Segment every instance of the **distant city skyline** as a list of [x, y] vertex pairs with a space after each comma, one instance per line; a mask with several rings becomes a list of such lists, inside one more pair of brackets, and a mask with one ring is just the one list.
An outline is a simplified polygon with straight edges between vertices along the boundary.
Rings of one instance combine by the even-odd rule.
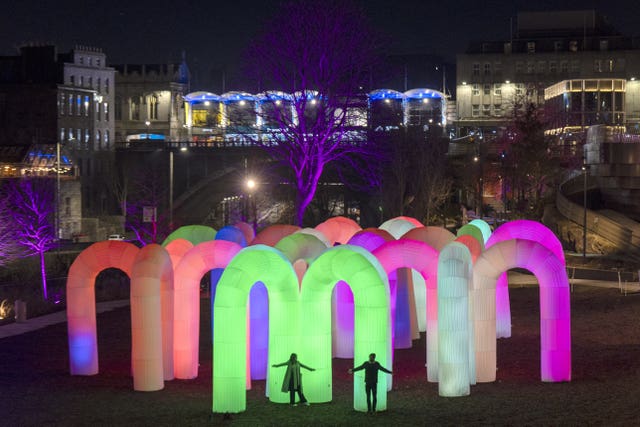
[[[102, 48], [110, 64], [131, 63], [163, 63], [180, 61], [183, 51], [195, 80], [204, 82], [224, 75], [231, 81], [237, 77], [239, 60], [246, 47], [262, 23], [277, 7], [279, 0], [237, 0], [233, 2], [217, 2], [193, 0], [180, 3], [166, 0], [126, 2], [121, 1], [101, 2], [94, 0], [63, 0], [49, 3], [45, 9], [41, 1], [25, 0], [11, 4], [11, 10], [0, 15], [0, 55], [14, 55], [18, 46], [28, 43], [54, 43], [60, 52], [68, 51], [76, 45], [86, 45]], [[636, 4], [630, 0], [588, 1], [568, 0], [508, 1], [488, 0], [482, 3], [470, 0], [462, 0], [454, 2], [407, 0], [356, 0], [361, 3], [373, 25], [391, 37], [392, 43], [389, 53], [433, 54], [443, 56], [448, 62], [454, 62], [456, 53], [463, 53], [471, 41], [506, 39], [510, 35], [509, 25], [512, 17], [514, 30], [517, 12], [549, 10], [583, 10], [592, 9], [608, 17], [611, 24], [625, 35], [638, 36]]]

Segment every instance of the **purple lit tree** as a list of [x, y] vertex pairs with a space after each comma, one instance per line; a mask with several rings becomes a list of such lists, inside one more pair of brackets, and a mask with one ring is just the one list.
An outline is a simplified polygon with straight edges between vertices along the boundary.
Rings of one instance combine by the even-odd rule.
[[284, 4], [250, 48], [246, 65], [262, 87], [272, 89], [260, 103], [262, 123], [261, 131], [270, 134], [270, 138], [258, 138], [258, 142], [288, 175], [281, 176], [295, 187], [296, 224], [302, 225], [304, 214], [313, 199], [327, 165], [353, 167], [367, 162], [357, 161], [375, 154], [370, 144], [362, 143], [366, 138], [359, 139], [354, 131], [363, 128], [366, 116], [366, 99], [364, 89], [369, 83], [371, 71], [377, 63], [379, 43], [373, 31], [364, 20], [362, 11], [351, 2], [327, 1], [323, 2], [298, 0]]
[[3, 185], [3, 195], [11, 210], [11, 217], [10, 222], [15, 232], [16, 241], [25, 251], [26, 255], [38, 255], [40, 259], [43, 297], [46, 301], [48, 297], [45, 258], [45, 252], [53, 246], [56, 238], [54, 224], [55, 205], [54, 201], [55, 191], [53, 180], [45, 178], [30, 178], [26, 179], [12, 180]]

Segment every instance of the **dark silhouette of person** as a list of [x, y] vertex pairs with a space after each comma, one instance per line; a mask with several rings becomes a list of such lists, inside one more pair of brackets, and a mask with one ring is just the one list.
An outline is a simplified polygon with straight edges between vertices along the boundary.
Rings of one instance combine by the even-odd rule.
[[[355, 368], [347, 370], [350, 374], [363, 369], [365, 370], [365, 386], [367, 401], [368, 413], [375, 413], [377, 401], [377, 393], [378, 371], [382, 371], [392, 375], [392, 372], [381, 366], [375, 359], [375, 353], [371, 353], [369, 356], [369, 360], [364, 362], [363, 364]], [[373, 396], [373, 403], [371, 400], [371, 396]]]
[[298, 406], [295, 402], [295, 392], [297, 392], [300, 399], [300, 403], [309, 406], [309, 403], [303, 393], [300, 368], [304, 368], [310, 371], [314, 371], [316, 370], [301, 363], [297, 360], [297, 353], [292, 353], [288, 361], [278, 364], [271, 365], [274, 367], [278, 367], [287, 366], [281, 389], [282, 392], [290, 392], [290, 404], [293, 406]]

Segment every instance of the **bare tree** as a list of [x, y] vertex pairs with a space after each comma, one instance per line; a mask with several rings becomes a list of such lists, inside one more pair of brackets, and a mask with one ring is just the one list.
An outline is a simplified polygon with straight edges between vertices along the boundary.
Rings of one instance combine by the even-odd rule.
[[366, 106], [366, 98], [362, 96], [369, 79], [369, 74], [377, 59], [377, 38], [364, 20], [364, 14], [351, 2], [298, 0], [284, 4], [250, 49], [247, 64], [258, 80], [261, 87], [285, 92], [267, 92], [261, 106], [264, 132], [269, 133], [270, 138], [259, 138], [258, 142], [274, 160], [289, 171], [287, 178], [296, 190], [296, 224], [302, 225], [304, 215], [315, 194], [326, 166], [344, 160], [353, 155], [366, 156], [371, 154], [371, 147], [355, 136], [353, 130], [361, 124]]
[[133, 232], [140, 244], [157, 243], [162, 241], [169, 233], [169, 219], [165, 208], [168, 198], [166, 188], [163, 184], [164, 176], [155, 167], [147, 171], [139, 170], [134, 172], [129, 182], [128, 200], [126, 204], [126, 228]]
[[53, 246], [56, 236], [53, 222], [55, 211], [55, 205], [54, 201], [55, 191], [52, 180], [45, 178], [29, 178], [9, 181], [3, 189], [5, 198], [11, 208], [11, 223], [15, 233], [16, 242], [25, 249], [26, 255], [38, 255], [40, 259], [43, 297], [46, 301], [48, 297], [45, 257], [44, 253]]
[[386, 133], [380, 137], [386, 139], [386, 153], [387, 163], [384, 168], [383, 183], [383, 197], [386, 217], [405, 215], [413, 216], [426, 224], [430, 223], [437, 212], [447, 201], [450, 196], [453, 182], [447, 175], [446, 165], [447, 139], [442, 136], [439, 127], [434, 131], [426, 131], [419, 127], [401, 127], [400, 129]]
[[5, 265], [17, 258], [19, 258], [22, 252], [20, 247], [17, 242], [17, 235], [16, 230], [12, 222], [13, 213], [8, 198], [2, 193], [2, 189], [0, 189], [0, 193], [3, 197], [0, 197], [0, 266]]

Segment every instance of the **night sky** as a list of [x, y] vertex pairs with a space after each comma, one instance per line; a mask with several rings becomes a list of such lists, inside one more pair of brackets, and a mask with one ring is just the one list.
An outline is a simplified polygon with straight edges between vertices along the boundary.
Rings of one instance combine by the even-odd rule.
[[[28, 42], [51, 43], [58, 45], [59, 51], [67, 51], [76, 44], [103, 47], [110, 64], [178, 62], [184, 49], [196, 83], [204, 84], [225, 69], [230, 81], [239, 57], [263, 19], [273, 12], [280, 0], [233, 0], [228, 2], [207, 0], [154, 1], [146, 0], [121, 1], [71, 0], [21, 0], [11, 3], [10, 10], [5, 7], [0, 17], [0, 55], [15, 55], [16, 47]], [[363, 4], [372, 22], [392, 39], [394, 53], [418, 53], [443, 55], [451, 61], [473, 40], [502, 40], [509, 37], [509, 20], [520, 11], [594, 9], [609, 17], [610, 22], [626, 35], [640, 35], [640, 14], [636, 0], [583, 1], [571, 0], [518, 0], [512, 1], [480, 0], [357, 0]]]

